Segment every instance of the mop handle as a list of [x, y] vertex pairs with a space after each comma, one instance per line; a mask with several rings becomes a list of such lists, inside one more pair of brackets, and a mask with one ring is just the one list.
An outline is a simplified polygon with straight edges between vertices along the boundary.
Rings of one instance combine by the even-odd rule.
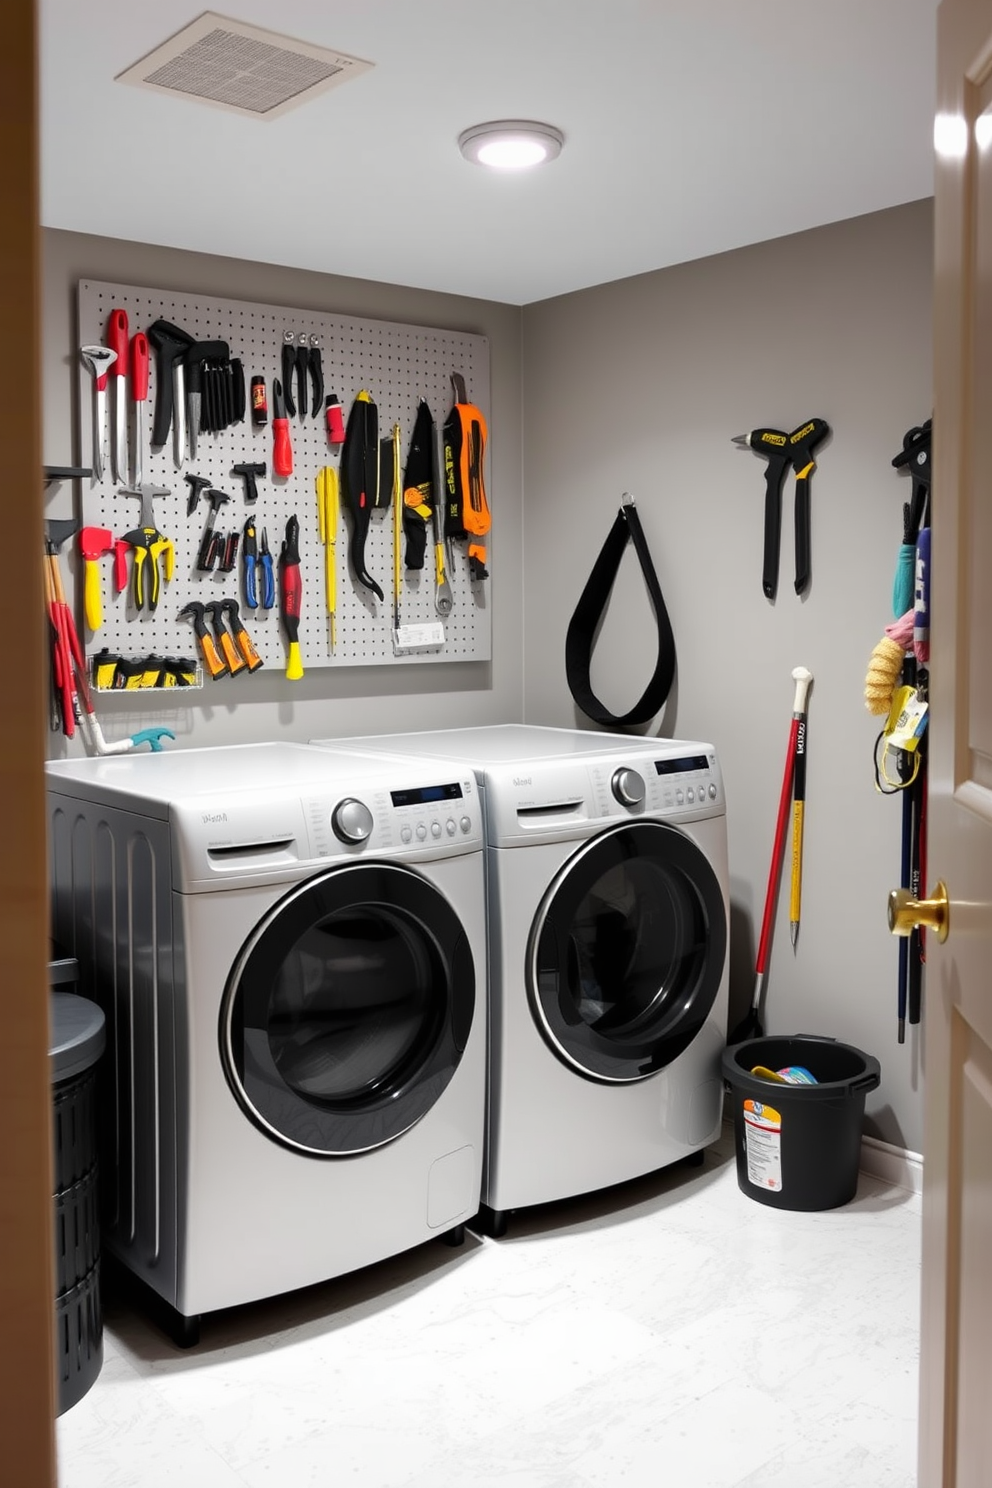
[[775, 893], [781, 865], [783, 848], [791, 803], [795, 749], [800, 719], [793, 715], [791, 726], [768, 879], [763, 917], [756, 963], [756, 973], [760, 976], [765, 973], [772, 920], [775, 903]]

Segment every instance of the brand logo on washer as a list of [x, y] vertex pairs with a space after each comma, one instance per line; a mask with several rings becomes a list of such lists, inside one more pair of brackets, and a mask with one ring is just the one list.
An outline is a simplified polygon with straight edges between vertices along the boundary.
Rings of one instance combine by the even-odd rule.
[[519, 776], [513, 778], [513, 784], [518, 787], [523, 786], [528, 786], [532, 785], [532, 777], [523, 777]]
[[204, 813], [202, 817], [203, 824], [210, 824], [227, 821], [228, 817], [226, 812], [221, 812], [217, 813]]

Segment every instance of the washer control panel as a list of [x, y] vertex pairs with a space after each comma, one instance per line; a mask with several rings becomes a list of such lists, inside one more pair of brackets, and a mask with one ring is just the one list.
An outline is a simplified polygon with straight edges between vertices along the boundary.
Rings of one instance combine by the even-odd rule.
[[654, 815], [709, 815], [723, 807], [722, 780], [714, 752], [701, 750], [683, 753], [667, 751], [653, 754], [646, 753], [629, 764], [611, 766], [595, 763], [590, 766], [595, 808], [603, 816], [615, 816], [615, 802], [625, 807], [633, 817], [644, 812]]
[[305, 801], [312, 852], [315, 857], [331, 856], [345, 848], [360, 849], [364, 855], [382, 852], [422, 857], [440, 856], [481, 846], [482, 840], [481, 810], [475, 776], [469, 771], [464, 775], [433, 774], [418, 783], [395, 786], [387, 777], [329, 803], [325, 795]]

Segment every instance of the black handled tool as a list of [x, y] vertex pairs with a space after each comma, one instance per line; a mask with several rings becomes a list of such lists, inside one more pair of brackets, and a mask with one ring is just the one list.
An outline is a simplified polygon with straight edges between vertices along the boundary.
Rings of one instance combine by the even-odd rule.
[[765, 479], [764, 539], [762, 581], [763, 592], [769, 600], [774, 599], [777, 589], [781, 522], [781, 490], [785, 472], [790, 462], [789, 437], [784, 431], [768, 428], [760, 428], [743, 435], [733, 437], [733, 443], [750, 448], [767, 459]]
[[796, 557], [795, 588], [797, 595], [803, 594], [808, 587], [811, 576], [811, 530], [809, 481], [815, 466], [814, 451], [832, 431], [823, 419], [812, 418], [789, 434], [790, 458], [796, 473], [795, 512], [795, 553]]
[[323, 406], [324, 394], [324, 383], [322, 358], [318, 335], [311, 335], [309, 356], [312, 388], [311, 418], [316, 419], [320, 414]]
[[241, 477], [244, 483], [244, 489], [245, 501], [250, 504], [254, 504], [258, 497], [256, 478], [265, 478], [267, 471], [267, 465], [264, 461], [259, 463], [243, 463], [235, 465], [232, 469], [232, 473]]
[[196, 509], [202, 492], [210, 488], [211, 482], [209, 478], [192, 473], [188, 473], [184, 477], [185, 481], [190, 485], [190, 490], [187, 501], [187, 516], [191, 516]]
[[183, 358], [195, 339], [189, 332], [161, 318], [148, 327], [147, 335], [156, 351], [156, 392], [151, 444], [157, 447], [165, 445], [174, 418], [176, 422], [174, 446], [175, 464], [181, 465], [185, 451], [185, 386]]
[[197, 560], [197, 569], [202, 572], [211, 572], [222, 549], [223, 539], [215, 530], [216, 517], [220, 508], [231, 501], [231, 497], [221, 491], [211, 488], [206, 493], [206, 497], [210, 504], [210, 510], [201, 539]]
[[281, 356], [281, 378], [282, 398], [284, 409], [284, 416], [294, 417], [296, 413], [296, 406], [293, 400], [292, 391], [293, 374], [296, 364], [296, 347], [295, 334], [287, 330], [284, 334]]

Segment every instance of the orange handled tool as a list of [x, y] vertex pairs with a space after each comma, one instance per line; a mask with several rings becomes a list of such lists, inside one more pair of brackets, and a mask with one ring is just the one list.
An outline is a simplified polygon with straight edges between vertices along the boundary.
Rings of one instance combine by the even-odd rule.
[[211, 635], [204, 618], [205, 605], [199, 602], [192, 602], [180, 610], [178, 619], [190, 618], [197, 636], [206, 667], [212, 679], [217, 679], [227, 673], [227, 665], [218, 652], [213, 636]]

